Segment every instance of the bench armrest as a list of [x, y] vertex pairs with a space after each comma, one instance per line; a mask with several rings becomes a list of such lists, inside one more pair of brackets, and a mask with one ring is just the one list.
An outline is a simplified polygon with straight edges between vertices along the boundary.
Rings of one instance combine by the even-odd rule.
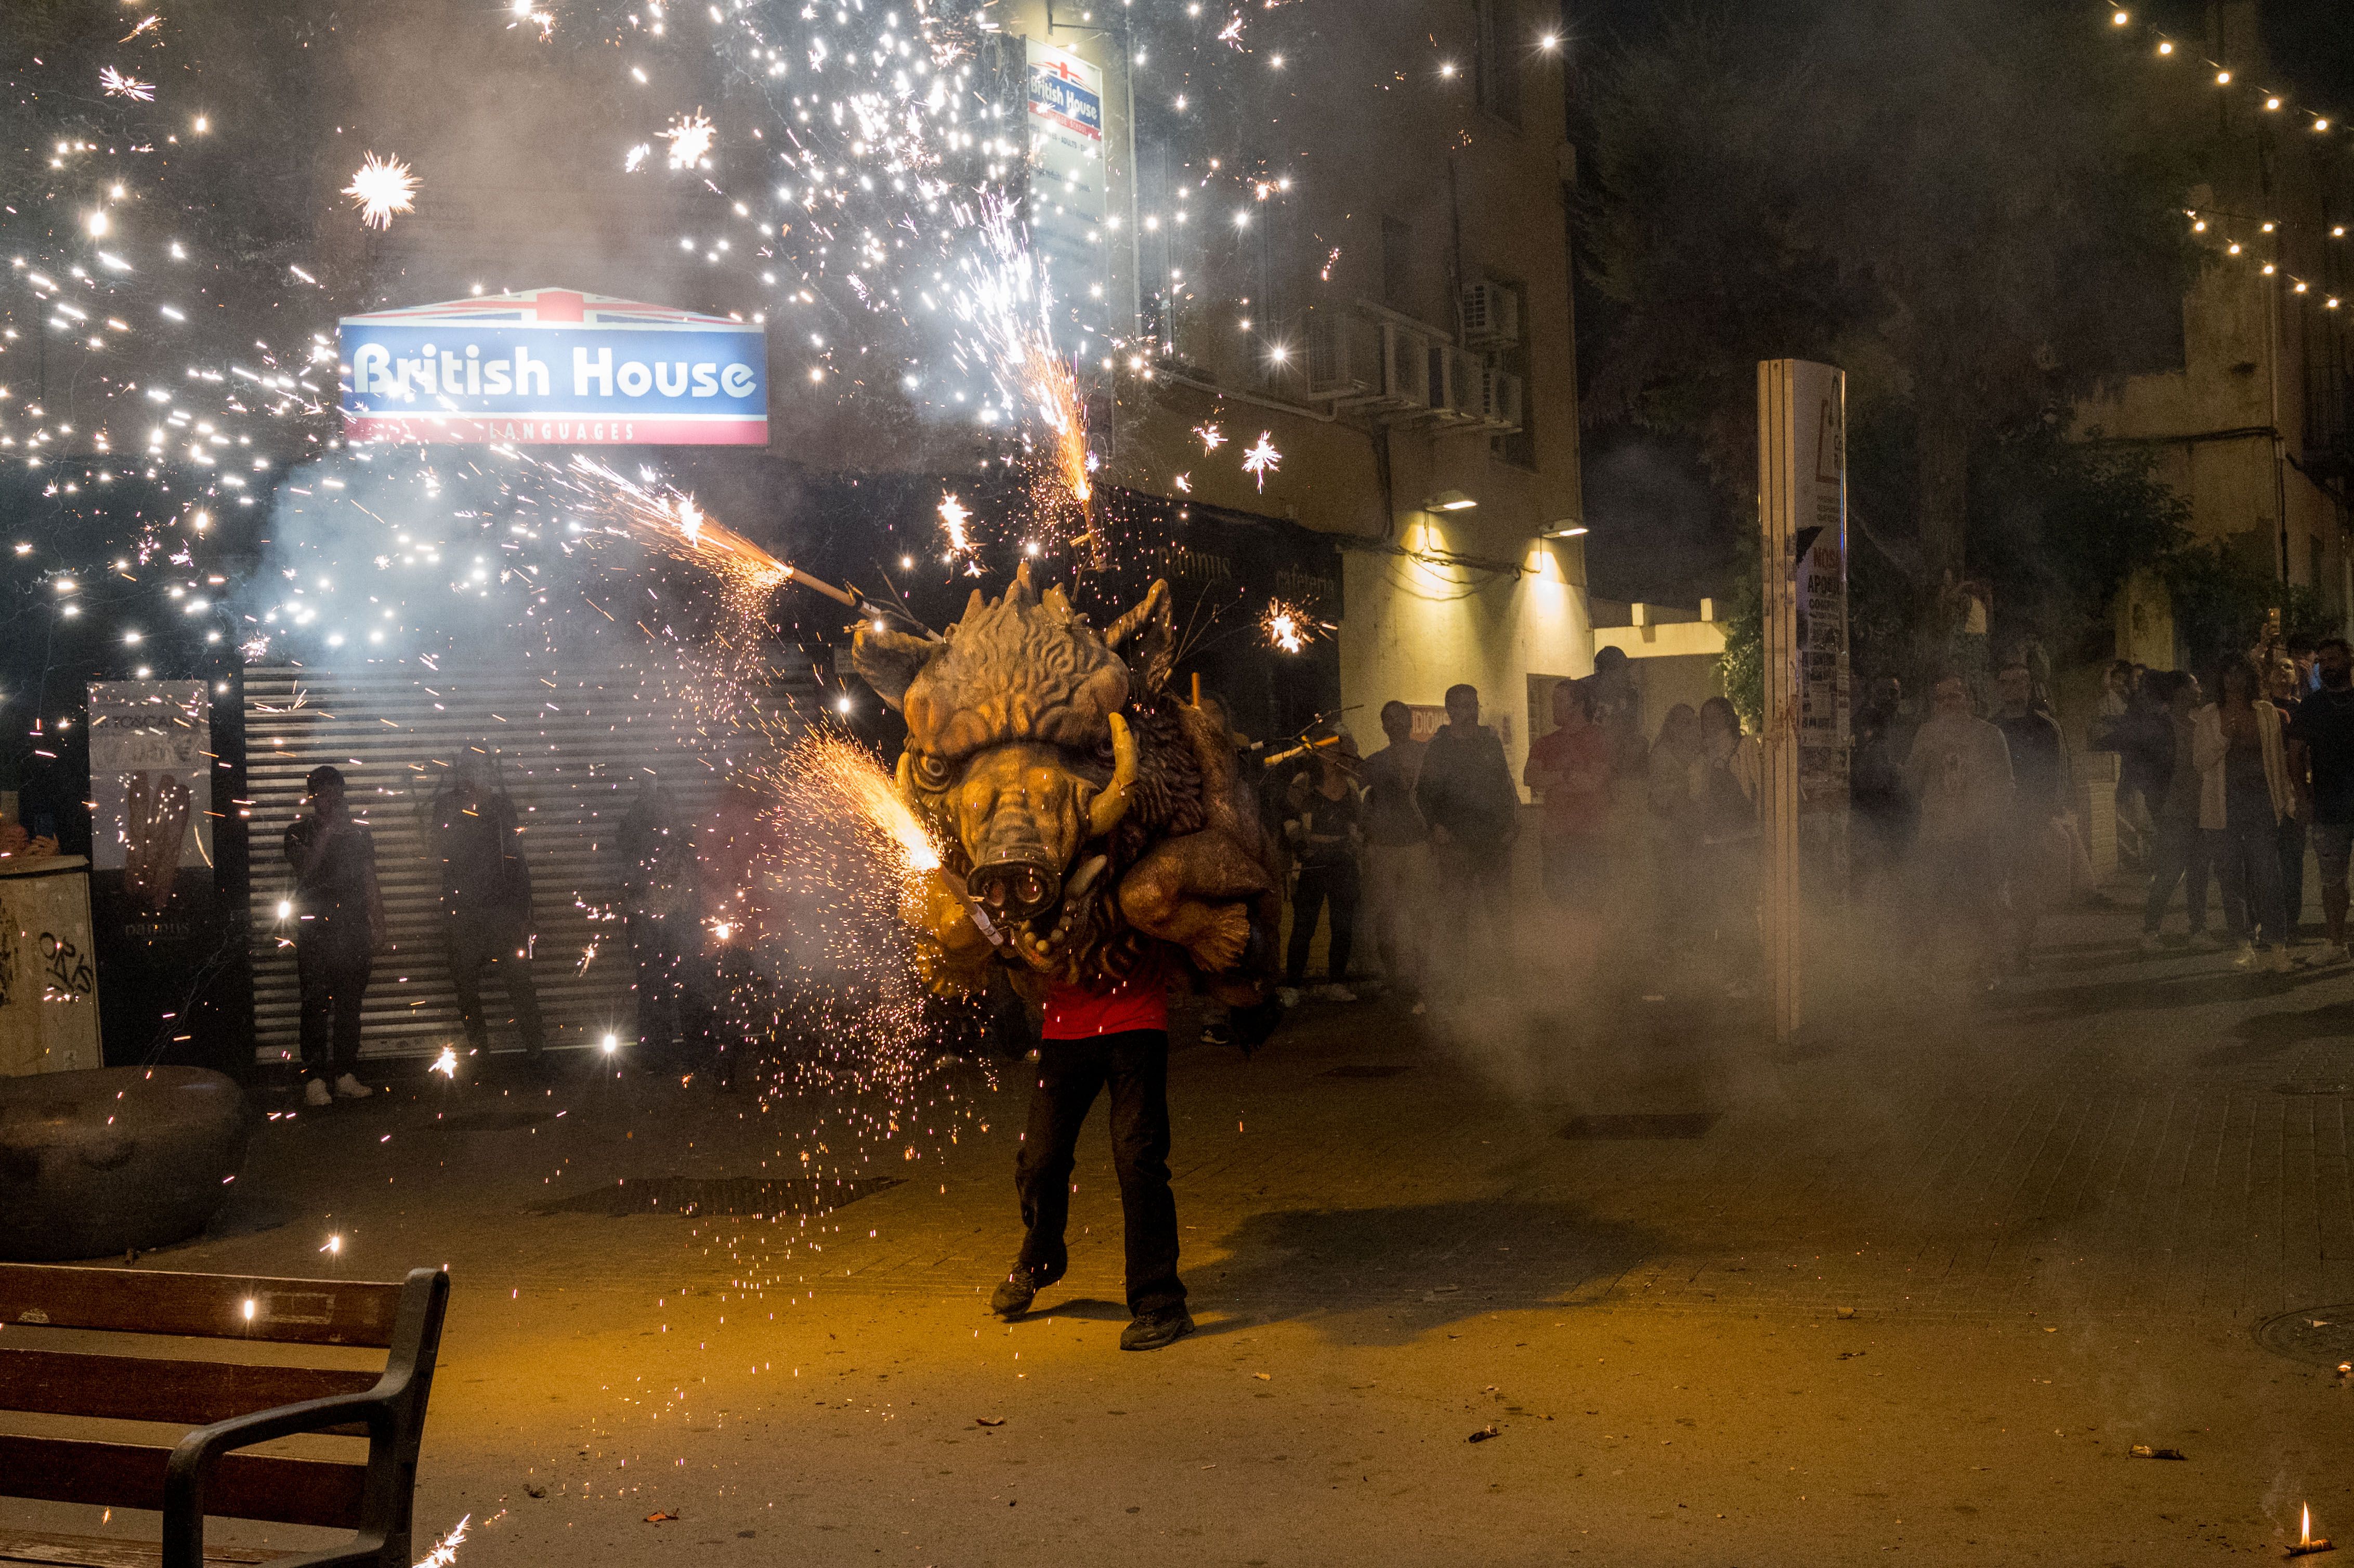
[[204, 1568], [204, 1486], [220, 1456], [264, 1442], [357, 1422], [367, 1427], [369, 1448], [358, 1531], [349, 1545], [290, 1562], [283, 1568], [324, 1568], [328, 1564], [378, 1563], [407, 1568], [415, 1464], [448, 1293], [448, 1277], [437, 1270], [416, 1269], [408, 1275], [386, 1371], [376, 1385], [366, 1392], [311, 1400], [234, 1417], [186, 1432], [169, 1457], [164, 1478], [162, 1568]]

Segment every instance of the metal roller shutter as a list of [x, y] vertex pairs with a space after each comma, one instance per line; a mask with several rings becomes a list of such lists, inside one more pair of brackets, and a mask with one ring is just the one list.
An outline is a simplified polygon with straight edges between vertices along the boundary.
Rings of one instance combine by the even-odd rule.
[[[281, 838], [302, 807], [305, 774], [324, 761], [345, 772], [350, 809], [372, 828], [390, 933], [374, 965], [364, 1012], [363, 1058], [438, 1054], [443, 1044], [465, 1045], [441, 943], [438, 869], [427, 855], [429, 802], [456, 759], [469, 747], [487, 753], [496, 780], [513, 800], [534, 888], [535, 976], [552, 1048], [596, 1044], [606, 1032], [633, 1033], [632, 972], [619, 916], [622, 866], [615, 838], [642, 779], [660, 779], [679, 821], [703, 816], [718, 801], [726, 740], [698, 734], [696, 715], [663, 693], [677, 680], [673, 672], [622, 667], [595, 677], [541, 676], [525, 668], [435, 671], [408, 667], [346, 672], [253, 667], [243, 677], [252, 850], [251, 904], [257, 1056], [267, 1063], [299, 1056], [297, 985], [290, 926], [277, 913], [292, 885]], [[518, 1049], [495, 976], [483, 985], [493, 1051]], [[780, 714], [797, 694], [780, 680], [759, 705]]]

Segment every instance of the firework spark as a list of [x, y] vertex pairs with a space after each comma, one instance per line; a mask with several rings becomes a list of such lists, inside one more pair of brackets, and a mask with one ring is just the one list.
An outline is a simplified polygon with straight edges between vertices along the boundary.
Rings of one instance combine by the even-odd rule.
[[1257, 489], [1263, 492], [1265, 477], [1280, 466], [1281, 455], [1272, 444], [1271, 432], [1263, 430], [1257, 442], [1246, 451], [1242, 464], [1243, 471], [1255, 476]]
[[458, 1062], [453, 1047], [445, 1044], [439, 1055], [431, 1065], [429, 1070], [454, 1080], [458, 1065]]
[[119, 41], [127, 42], [159, 26], [163, 19], [162, 13], [149, 13], [139, 20], [131, 31]]
[[360, 212], [364, 225], [387, 229], [394, 215], [414, 212], [414, 195], [419, 184], [407, 164], [397, 159], [383, 159], [371, 151], [365, 154], [363, 164], [342, 194], [351, 198]]
[[1193, 432], [1202, 441], [1206, 452], [1213, 452], [1227, 440], [1221, 427], [1214, 423], [1207, 423], [1194, 428]]
[[1244, 26], [1244, 18], [1238, 13], [1232, 16], [1229, 21], [1216, 36], [1218, 41], [1227, 43], [1236, 49], [1244, 48], [1241, 37]]
[[973, 547], [967, 526], [971, 513], [960, 503], [957, 495], [951, 493], [944, 496], [938, 509], [948, 539], [950, 554], [964, 555]]
[[1317, 621], [1297, 605], [1279, 599], [1271, 599], [1260, 620], [1260, 628], [1269, 646], [1285, 653], [1299, 653], [1319, 633], [1332, 630], [1330, 623]]
[[651, 143], [641, 143], [629, 149], [624, 156], [623, 166], [625, 173], [636, 173], [642, 167], [652, 154]]
[[676, 115], [670, 126], [660, 134], [670, 143], [668, 164], [673, 171], [696, 168], [709, 154], [716, 141], [716, 125], [699, 109], [693, 115]]
[[127, 76], [111, 67], [104, 67], [100, 71], [101, 85], [106, 94], [144, 102], [153, 101], [154, 93], [154, 85]]

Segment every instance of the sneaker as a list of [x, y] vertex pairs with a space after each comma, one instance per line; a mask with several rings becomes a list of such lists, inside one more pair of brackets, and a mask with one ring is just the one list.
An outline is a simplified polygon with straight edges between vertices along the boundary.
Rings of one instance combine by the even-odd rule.
[[376, 1090], [357, 1080], [352, 1074], [345, 1073], [337, 1078], [334, 1086], [334, 1093], [342, 1097], [357, 1099], [371, 1097]]
[[1202, 1029], [1200, 1038], [1202, 1044], [1219, 1046], [1227, 1046], [1235, 1044], [1235, 1036], [1230, 1026], [1222, 1022], [1211, 1022]]
[[2233, 962], [2235, 967], [2245, 969], [2253, 968], [2257, 961], [2258, 955], [2253, 943], [2248, 941], [2238, 942]]
[[1054, 1283], [1063, 1276], [1059, 1269], [1049, 1274], [1032, 1266], [1017, 1263], [993, 1292], [989, 1309], [995, 1315], [1010, 1319], [1017, 1318], [1026, 1312], [1039, 1289]]
[[1312, 994], [1319, 999], [1327, 1001], [1345, 1003], [1355, 1002], [1358, 999], [1357, 994], [1345, 984], [1338, 982], [1332, 982], [1317, 987]]
[[1184, 1307], [1179, 1306], [1138, 1315], [1122, 1331], [1119, 1344], [1123, 1351], [1149, 1351], [1164, 1347], [1193, 1330], [1195, 1325]]
[[1410, 1016], [1420, 1017], [1426, 1015], [1426, 1004], [1422, 1001], [1418, 1000], [1414, 1001], [1409, 1011]]
[[307, 1081], [304, 1092], [305, 1103], [313, 1107], [325, 1107], [333, 1103], [333, 1095], [325, 1080], [314, 1077]]
[[1302, 991], [1295, 987], [1287, 985], [1278, 988], [1275, 993], [1277, 1001], [1284, 1007], [1292, 1008], [1298, 1006], [1303, 996]]
[[2272, 969], [2277, 973], [2287, 973], [2292, 971], [2294, 966], [2290, 949], [2285, 942], [2274, 946], [2272, 951]]

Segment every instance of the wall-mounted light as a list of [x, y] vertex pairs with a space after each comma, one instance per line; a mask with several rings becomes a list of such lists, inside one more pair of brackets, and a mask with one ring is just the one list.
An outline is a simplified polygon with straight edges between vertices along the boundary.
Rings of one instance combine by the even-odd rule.
[[1575, 520], [1564, 520], [1553, 524], [1543, 532], [1543, 536], [1548, 538], [1569, 538], [1584, 536], [1589, 532], [1588, 526]]
[[1437, 513], [1450, 513], [1469, 510], [1477, 507], [1478, 502], [1461, 491], [1449, 489], [1428, 497], [1424, 502], [1425, 510]]

